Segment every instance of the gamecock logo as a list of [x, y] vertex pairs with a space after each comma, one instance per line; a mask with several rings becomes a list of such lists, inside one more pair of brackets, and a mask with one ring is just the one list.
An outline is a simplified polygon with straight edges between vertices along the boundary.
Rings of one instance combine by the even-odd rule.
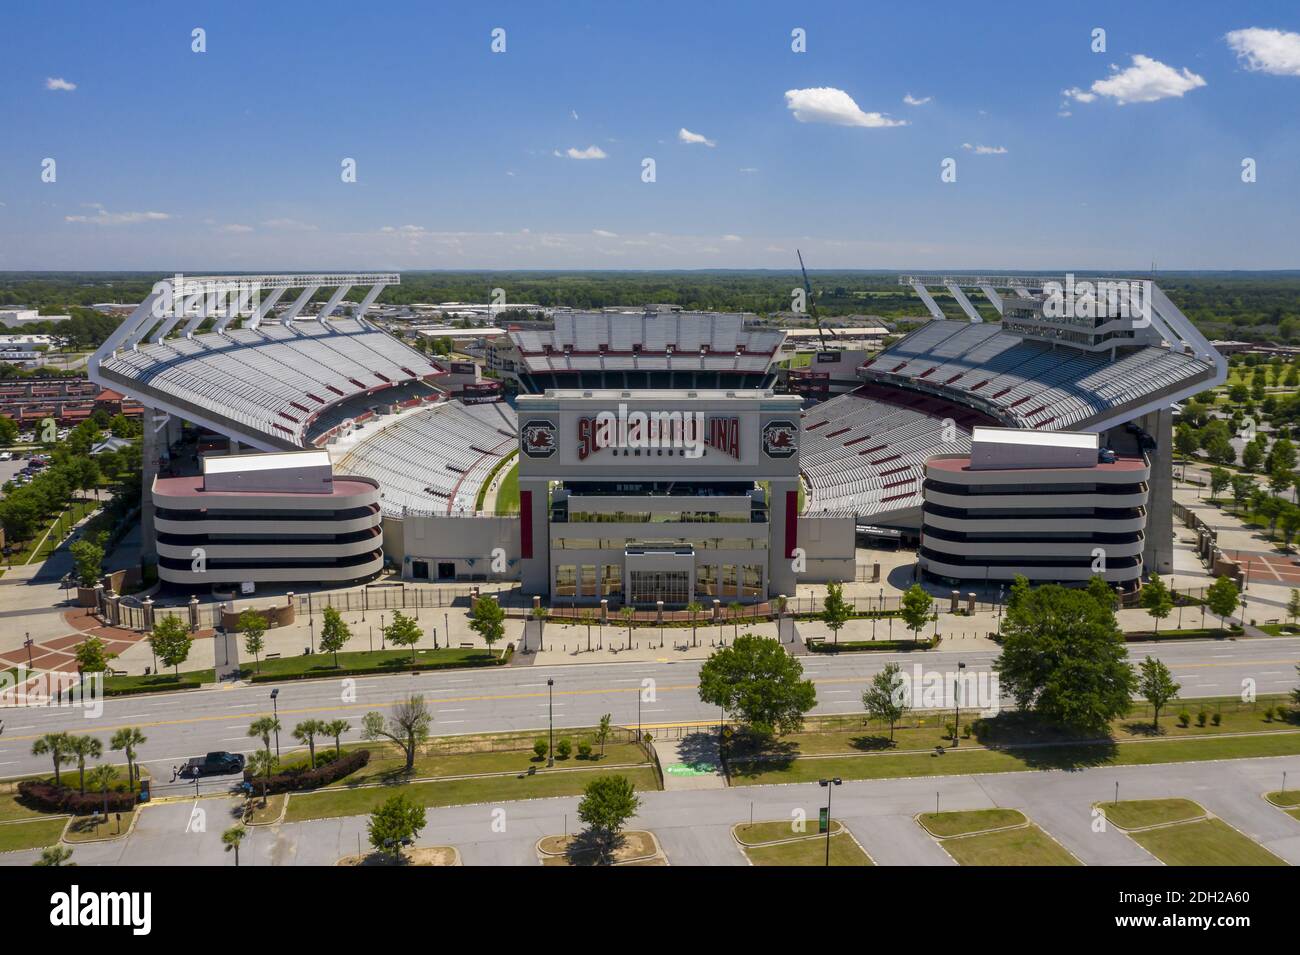
[[762, 433], [762, 441], [764, 453], [770, 457], [779, 458], [790, 457], [798, 451], [798, 426], [789, 420], [780, 420], [767, 423], [764, 427]]
[[540, 458], [546, 458], [552, 456], [555, 452], [557, 447], [556, 436], [556, 427], [552, 422], [543, 420], [534, 420], [526, 423], [522, 428], [521, 437], [523, 453], [531, 457]]

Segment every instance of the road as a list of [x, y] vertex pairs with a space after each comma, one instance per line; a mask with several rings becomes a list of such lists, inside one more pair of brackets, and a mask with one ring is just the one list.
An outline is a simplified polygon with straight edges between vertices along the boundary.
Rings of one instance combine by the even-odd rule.
[[[433, 734], [448, 735], [546, 728], [552, 711], [556, 728], [592, 726], [607, 712], [618, 725], [637, 726], [640, 691], [649, 689], [639, 707], [642, 726], [711, 722], [719, 718], [719, 710], [699, 701], [697, 687], [700, 662], [672, 661], [521, 667], [280, 683], [275, 709], [282, 724], [280, 751], [299, 748], [290, 735], [293, 726], [304, 719], [348, 718], [354, 727], [343, 739], [355, 741], [364, 712], [381, 710], [411, 693], [421, 693], [434, 716]], [[194, 755], [215, 750], [250, 753], [260, 744], [246, 735], [251, 720], [273, 712], [269, 685], [228, 685], [201, 690], [106, 699], [98, 716], [87, 709], [13, 706], [0, 708], [0, 778], [50, 770], [49, 759], [30, 755], [32, 741], [46, 732], [92, 733], [105, 742], [116, 728], [140, 726], [149, 740], [140, 753], [156, 779], [169, 780], [171, 767]], [[1186, 697], [1236, 696], [1250, 679], [1259, 695], [1287, 692], [1296, 685], [1300, 638], [1284, 637], [1219, 641], [1188, 641], [1129, 645], [1132, 660], [1155, 656], [1167, 662]], [[861, 695], [871, 677], [889, 662], [898, 662], [909, 676], [917, 664], [927, 672], [952, 673], [962, 661], [968, 675], [988, 674], [997, 651], [938, 650], [912, 653], [815, 655], [800, 657], [818, 692], [817, 714], [861, 712]], [[221, 780], [208, 780], [204, 788], [220, 788]], [[555, 682], [548, 701], [548, 679]]]

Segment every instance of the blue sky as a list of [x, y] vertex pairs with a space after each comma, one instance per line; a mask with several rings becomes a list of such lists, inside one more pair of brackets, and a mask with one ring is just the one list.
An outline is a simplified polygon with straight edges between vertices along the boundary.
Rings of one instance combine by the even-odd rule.
[[[1043, 3], [452, 3], [6, 3], [0, 30], [7, 40], [0, 71], [0, 269], [573, 268], [790, 268], [796, 246], [816, 268], [1142, 269], [1299, 267], [1300, 127], [1300, 9], [1293, 3], [1073, 3], [1045, 12]], [[340, 181], [343, 159], [356, 160], [357, 182]], [[941, 182], [942, 160], [956, 160], [956, 182]], [[206, 53], [190, 50], [195, 27], [206, 30]], [[505, 53], [491, 52], [493, 28], [505, 29]], [[1256, 160], [1257, 182], [1241, 182], [1245, 158]], [[806, 30], [806, 53], [790, 49], [795, 28]], [[46, 158], [56, 160], [56, 182], [41, 182]], [[642, 182], [643, 159], [655, 160], [655, 182]], [[1094, 28], [1105, 29], [1105, 52], [1092, 51]]]

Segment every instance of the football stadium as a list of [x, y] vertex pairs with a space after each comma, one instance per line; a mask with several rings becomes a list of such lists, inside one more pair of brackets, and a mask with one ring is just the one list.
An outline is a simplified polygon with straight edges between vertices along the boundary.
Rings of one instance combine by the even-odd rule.
[[[900, 276], [927, 308], [931, 319], [856, 367], [857, 387], [825, 400], [775, 387], [784, 331], [738, 314], [683, 311], [672, 306], [555, 312], [551, 328], [509, 331], [505, 348], [521, 393], [511, 403], [463, 363], [431, 358], [368, 320], [366, 314], [396, 273], [182, 276], [160, 283], [89, 361], [90, 379], [146, 408], [143, 537], [164, 582], [179, 587], [335, 586], [371, 579], [387, 568], [407, 580], [520, 581], [525, 592], [552, 601], [681, 607], [691, 601], [756, 603], [794, 592], [798, 584], [853, 579], [859, 549], [884, 536], [918, 548], [918, 572], [946, 581], [1083, 580], [1097, 572], [1122, 588], [1172, 568], [1171, 405], [1226, 378], [1226, 363], [1160, 289], [1148, 280], [981, 276]], [[964, 317], [948, 317], [931, 290], [946, 289]], [[828, 351], [817, 361], [841, 366], [849, 353]], [[344, 301], [352, 288], [367, 289], [359, 302]]]

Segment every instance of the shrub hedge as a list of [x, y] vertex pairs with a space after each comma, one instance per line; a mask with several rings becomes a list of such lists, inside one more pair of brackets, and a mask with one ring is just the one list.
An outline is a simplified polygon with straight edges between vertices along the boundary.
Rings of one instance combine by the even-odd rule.
[[262, 793], [264, 785], [266, 794], [275, 794], [313, 789], [333, 783], [359, 770], [367, 764], [370, 758], [369, 749], [349, 751], [340, 758], [327, 761], [311, 769], [304, 767], [292, 771], [274, 774], [269, 777], [254, 777], [245, 769], [244, 779], [253, 786], [255, 792]]
[[[57, 812], [78, 815], [86, 815], [103, 810], [105, 806], [105, 797], [102, 793], [90, 792], [83, 794], [78, 790], [62, 785], [57, 786], [43, 780], [23, 780], [18, 785], [19, 800], [30, 808], [46, 812]], [[119, 790], [110, 790], [107, 795], [107, 808], [109, 812], [129, 812], [135, 806], [137, 797], [134, 792]]]

